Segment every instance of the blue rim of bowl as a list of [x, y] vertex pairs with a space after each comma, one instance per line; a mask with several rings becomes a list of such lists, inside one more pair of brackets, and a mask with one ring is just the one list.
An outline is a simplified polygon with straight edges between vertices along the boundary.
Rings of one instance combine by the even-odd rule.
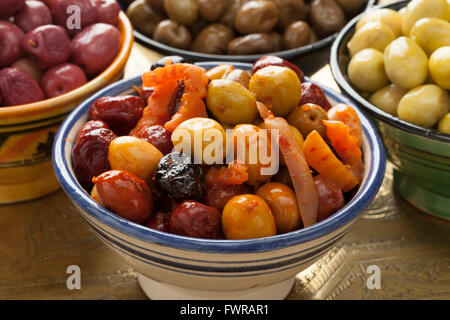
[[[141, 33], [135, 29], [134, 34], [135, 38], [141, 43], [160, 52], [162, 52], [168, 55], [178, 55], [190, 60], [197, 61], [211, 60], [218, 61], [225, 60], [235, 62], [253, 62], [266, 55], [275, 55], [287, 59], [297, 57], [314, 52], [331, 44], [336, 39], [338, 32], [328, 36], [316, 42], [298, 48], [261, 54], [247, 55], [224, 55], [208, 54], [187, 50], [180, 49], [160, 43]], [[379, 0], [368, 0], [366, 5], [362, 11], [364, 12], [374, 6]], [[120, 2], [125, 11], [126, 10], [125, 6], [121, 0]]]
[[[354, 32], [357, 23], [364, 13], [363, 13], [353, 19], [341, 30], [332, 46], [330, 56], [330, 64], [332, 73], [338, 85], [343, 91], [347, 95], [353, 98], [361, 106], [363, 111], [367, 111], [371, 115], [378, 119], [404, 131], [442, 142], [450, 143], [450, 135], [445, 134], [431, 129], [427, 129], [410, 123], [393, 116], [377, 107], [364, 98], [360, 94], [347, 80], [343, 71], [340, 67], [339, 60], [339, 53], [344, 45], [344, 40], [350, 33]], [[410, 0], [406, 0], [398, 2], [374, 7], [370, 10], [375, 10], [383, 8], [398, 10], [406, 6]]]
[[[385, 152], [381, 139], [372, 123], [355, 106], [349, 99], [323, 86], [324, 92], [333, 99], [352, 106], [357, 112], [369, 142], [371, 169], [366, 179], [359, 189], [356, 195], [340, 210], [330, 217], [307, 228], [301, 229], [288, 233], [265, 238], [245, 240], [214, 240], [193, 238], [171, 234], [154, 230], [127, 220], [104, 208], [96, 202], [84, 191], [70, 171], [68, 163], [64, 155], [64, 151], [68, 135], [75, 123], [86, 114], [93, 101], [102, 96], [117, 95], [129, 89], [134, 85], [141, 85], [141, 76], [122, 80], [103, 89], [86, 100], [73, 110], [60, 127], [55, 138], [52, 160], [54, 171], [63, 189], [71, 199], [75, 203], [89, 215], [117, 231], [142, 241], [161, 244], [178, 249], [192, 250], [210, 253], [256, 253], [279, 249], [315, 240], [343, 227], [358, 217], [374, 198], [381, 186], [384, 177], [386, 157]], [[225, 61], [218, 62], [206, 62], [197, 64], [207, 69]], [[246, 63], [238, 63], [228, 62], [237, 68], [248, 69], [252, 66]]]

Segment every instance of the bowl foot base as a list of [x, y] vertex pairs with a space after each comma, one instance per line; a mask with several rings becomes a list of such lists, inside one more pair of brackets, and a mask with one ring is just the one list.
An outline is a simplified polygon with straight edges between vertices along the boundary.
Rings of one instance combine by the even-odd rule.
[[138, 280], [141, 287], [145, 293], [150, 299], [157, 300], [280, 300], [285, 298], [290, 292], [295, 281], [295, 277], [290, 279], [274, 284], [263, 287], [257, 287], [249, 289], [236, 291], [208, 291], [185, 288], [180, 287], [170, 284], [159, 282], [142, 275], [143, 274], [138, 274]]
[[450, 220], [450, 198], [444, 196], [431, 191], [423, 187], [414, 179], [401, 173], [400, 171], [394, 170], [394, 186], [402, 197], [409, 203], [420, 210], [431, 215], [444, 219]]

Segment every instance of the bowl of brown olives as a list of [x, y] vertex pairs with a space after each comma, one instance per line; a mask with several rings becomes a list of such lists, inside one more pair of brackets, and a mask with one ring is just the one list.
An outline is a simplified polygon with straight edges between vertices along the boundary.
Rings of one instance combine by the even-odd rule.
[[137, 0], [135, 1], [122, 1], [127, 13], [134, 26], [136, 39], [145, 45], [163, 53], [182, 56], [193, 61], [213, 60], [246, 61], [252, 62], [269, 53], [285, 58], [300, 57], [331, 44], [339, 30], [354, 16], [376, 3], [376, 0], [211, 0]]
[[414, 0], [399, 2], [377, 7], [354, 19], [342, 30], [332, 47], [330, 61], [333, 75], [343, 92], [355, 99], [360, 107], [371, 116], [381, 133], [388, 152], [388, 158], [394, 165], [394, 186], [401, 196], [414, 206], [427, 213], [446, 219], [450, 219], [450, 38], [450, 3], [445, 0]]
[[[77, 107], [64, 122], [55, 139], [53, 161], [55, 172], [63, 189], [100, 238], [138, 272], [139, 284], [151, 299], [283, 299], [291, 290], [296, 274], [313, 263], [343, 237], [379, 190], [384, 176], [385, 158], [381, 140], [369, 120], [346, 98], [303, 77], [297, 67], [289, 63], [279, 64], [275, 58], [258, 63], [212, 62], [187, 63], [174, 57], [158, 63], [141, 76], [117, 82], [92, 96]], [[250, 149], [269, 140], [276, 156], [278, 147], [284, 162], [272, 172], [262, 170], [268, 162], [260, 155], [250, 160]], [[232, 155], [235, 146], [249, 156], [239, 157], [239, 150]], [[207, 157], [213, 146], [214, 161]]]
[[[9, 203], [33, 199], [57, 190], [59, 186], [54, 175], [50, 159], [53, 139], [60, 124], [70, 111], [88, 96], [121, 77], [133, 43], [133, 29], [129, 19], [115, 0], [57, 0], [47, 1], [25, 0], [1, 0], [0, 5], [0, 155], [0, 203]], [[71, 26], [68, 22], [70, 18], [66, 11], [70, 5], [77, 5], [83, 14], [79, 25]]]

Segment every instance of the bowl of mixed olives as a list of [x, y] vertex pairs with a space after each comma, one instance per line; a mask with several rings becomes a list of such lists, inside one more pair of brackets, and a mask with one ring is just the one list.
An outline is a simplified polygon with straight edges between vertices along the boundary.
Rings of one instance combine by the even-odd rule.
[[61, 186], [99, 237], [138, 272], [140, 284], [148, 296], [154, 299], [188, 298], [193, 299], [282, 299], [290, 292], [296, 274], [313, 263], [343, 237], [378, 191], [384, 176], [385, 157], [381, 140], [367, 118], [346, 98], [307, 79], [298, 67], [278, 57], [267, 56], [254, 63], [214, 62], [189, 63], [179, 57], [167, 57], [156, 63], [142, 76], [120, 81], [93, 95], [74, 110], [64, 122], [56, 137], [53, 151], [53, 165]]
[[[0, 155], [0, 203], [9, 203], [33, 199], [57, 190], [59, 186], [54, 175], [51, 164], [51, 148], [58, 126], [71, 110], [90, 95], [105, 86], [119, 79], [131, 50], [133, 39], [133, 28], [128, 18], [115, 0], [57, 0], [47, 1], [25, 0], [1, 0], [0, 8]], [[77, 5], [82, 15], [79, 25], [71, 25], [68, 21], [75, 21], [69, 13], [70, 5]]]
[[383, 137], [388, 152], [388, 156], [394, 165], [394, 185], [404, 199], [425, 212], [448, 219], [450, 218], [450, 93], [450, 3], [445, 0], [414, 0], [401, 2], [378, 7], [354, 19], [342, 30], [332, 48], [330, 61], [333, 74], [338, 84], [345, 93], [355, 99], [364, 111], [368, 113], [375, 122]]
[[135, 1], [124, 1], [124, 5], [128, 7], [126, 11], [135, 28], [135, 37], [144, 44], [161, 52], [183, 56], [194, 61], [214, 60], [243, 61], [253, 62], [265, 54], [275, 52], [277, 56], [285, 58], [299, 57], [330, 44], [338, 32], [350, 19], [374, 4], [376, 0], [212, 0], [137, 0]]

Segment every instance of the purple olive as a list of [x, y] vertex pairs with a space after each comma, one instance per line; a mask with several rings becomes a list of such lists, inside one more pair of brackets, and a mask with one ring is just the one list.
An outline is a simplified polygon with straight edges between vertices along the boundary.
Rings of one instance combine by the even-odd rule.
[[93, 0], [94, 5], [97, 12], [97, 22], [110, 24], [115, 26], [118, 24], [119, 18], [120, 7], [116, 0]]
[[81, 86], [87, 82], [86, 76], [83, 70], [79, 67], [73, 64], [69, 63], [65, 63], [60, 65], [53, 67], [46, 71], [42, 78], [42, 88], [47, 98], [58, 96], [73, 90]]
[[54, 25], [44, 25], [36, 28], [26, 34], [22, 41], [22, 46], [24, 50], [39, 67], [44, 70], [65, 62], [69, 60], [71, 53], [71, 43], [69, 38], [62, 27]]
[[24, 54], [21, 46], [21, 42], [24, 36], [23, 31], [15, 25], [7, 21], [0, 21], [0, 67], [5, 67], [10, 65]]
[[0, 19], [7, 18], [11, 17], [12, 16], [17, 12], [22, 9], [23, 5], [24, 7], [25, 0], [1, 0], [0, 3]]
[[0, 71], [0, 91], [4, 101], [2, 102], [7, 106], [13, 106], [20, 105], [42, 100], [44, 99], [44, 95], [38, 84], [30, 77], [24, 73], [14, 68], [5, 68]]
[[18, 26], [26, 33], [36, 27], [52, 23], [52, 17], [51, 13], [49, 9], [43, 2], [34, 0], [27, 0], [24, 6], [16, 15], [14, 21], [17, 26]]
[[113, 61], [120, 49], [121, 39], [120, 33], [117, 28], [111, 25], [102, 23], [96, 23], [82, 30], [72, 41], [72, 62], [83, 68], [88, 76], [93, 76], [99, 73], [108, 67]]
[[[91, 0], [53, 0], [52, 7], [52, 11], [56, 24], [66, 29], [67, 33], [72, 36], [78, 33], [85, 27], [95, 22], [97, 17], [97, 13]], [[78, 22], [76, 18], [77, 14], [79, 15], [79, 25], [76, 24]]]
[[40, 84], [42, 77], [43, 74], [41, 69], [36, 66], [36, 65], [31, 59], [27, 58], [21, 58], [12, 64], [11, 67], [15, 68], [21, 71], [29, 76], [39, 84]]

